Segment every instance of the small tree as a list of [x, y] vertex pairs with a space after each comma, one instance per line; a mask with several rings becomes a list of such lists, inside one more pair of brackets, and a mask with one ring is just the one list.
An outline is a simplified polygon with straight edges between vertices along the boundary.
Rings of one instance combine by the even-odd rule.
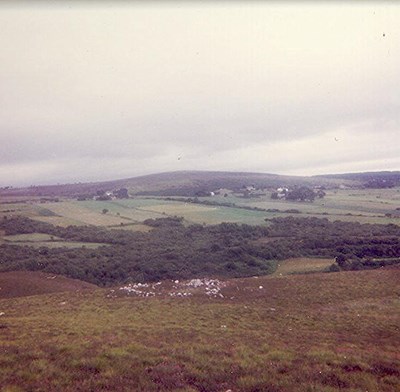
[[114, 192], [114, 194], [118, 199], [122, 199], [129, 198], [128, 189], [124, 188], [121, 188]]
[[346, 268], [348, 265], [347, 259], [346, 258], [343, 254], [339, 254], [335, 259], [335, 260], [337, 264], [340, 268], [341, 269], [346, 269]]
[[302, 187], [295, 188], [289, 192], [286, 196], [287, 201], [288, 200], [303, 201], [308, 201], [313, 202], [316, 196], [316, 195], [312, 189], [308, 187], [304, 186], [300, 186]]

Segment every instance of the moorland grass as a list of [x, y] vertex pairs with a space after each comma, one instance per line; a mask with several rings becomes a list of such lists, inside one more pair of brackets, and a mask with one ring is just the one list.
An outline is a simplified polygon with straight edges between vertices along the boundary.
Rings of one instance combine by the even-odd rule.
[[111, 391], [242, 391], [307, 392], [311, 391], [394, 392], [400, 389], [400, 359], [398, 353], [400, 338], [398, 326], [400, 308], [398, 283], [400, 271], [396, 269], [296, 276], [252, 278], [231, 280], [223, 290], [224, 298], [216, 299], [200, 295], [184, 299], [161, 297], [157, 298], [114, 297], [109, 289], [0, 300], [0, 310], [5, 313], [1, 318], [0, 384], [3, 391]]

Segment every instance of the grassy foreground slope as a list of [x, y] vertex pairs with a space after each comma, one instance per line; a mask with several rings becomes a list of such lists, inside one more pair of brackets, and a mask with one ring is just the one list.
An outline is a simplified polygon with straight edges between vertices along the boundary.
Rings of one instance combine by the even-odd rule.
[[328, 392], [336, 391], [361, 392], [394, 392], [400, 389], [399, 321], [400, 307], [399, 268], [368, 271], [239, 279], [230, 280], [222, 290], [223, 299], [199, 295], [178, 299], [167, 295], [150, 298], [130, 296], [117, 296], [109, 289], [0, 300], [0, 384], [3, 391], [201, 391]]

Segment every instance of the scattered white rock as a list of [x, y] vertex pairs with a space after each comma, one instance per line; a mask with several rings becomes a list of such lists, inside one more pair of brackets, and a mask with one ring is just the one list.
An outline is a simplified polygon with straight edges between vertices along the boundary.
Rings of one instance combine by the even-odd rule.
[[217, 279], [202, 278], [204, 279], [193, 279], [186, 283], [185, 286], [191, 288], [204, 288], [205, 294], [212, 297], [219, 297], [223, 298], [223, 296], [220, 292], [221, 288], [225, 287], [225, 283], [220, 281]]
[[[151, 286], [149, 284], [145, 283], [135, 283], [133, 284], [129, 284], [125, 286], [119, 288], [119, 290], [125, 291], [126, 293], [146, 297], [155, 296], [156, 294], [155, 292], [146, 290]], [[154, 285], [152, 287], [154, 290]]]
[[187, 286], [196, 288], [202, 286], [203, 284], [202, 280], [200, 279], [193, 279], [191, 280], [186, 284]]
[[188, 292], [172, 292], [168, 293], [169, 296], [174, 297], [185, 297], [192, 296], [192, 293]]
[[0, 312], [0, 316], [6, 315], [5, 314], [5, 312]]
[[263, 289], [263, 285], [262, 287], [260, 284], [259, 289]]
[[[202, 292], [210, 297], [218, 298], [224, 298], [223, 294], [220, 292], [222, 287], [226, 287], [226, 283], [222, 282], [217, 279], [201, 278], [203, 279], [195, 279], [185, 282], [181, 282], [178, 280], [172, 280], [172, 289], [168, 287], [168, 291], [163, 293], [171, 297], [189, 297], [198, 292]], [[140, 283], [133, 283], [120, 287], [119, 290], [131, 295], [146, 297], [154, 296], [162, 294], [162, 282], [152, 283], [154, 284]], [[110, 291], [109, 296], [112, 296], [113, 291]]]

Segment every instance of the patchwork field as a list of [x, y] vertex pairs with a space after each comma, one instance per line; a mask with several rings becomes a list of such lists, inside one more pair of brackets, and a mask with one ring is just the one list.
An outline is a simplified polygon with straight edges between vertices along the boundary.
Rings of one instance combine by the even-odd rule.
[[[146, 231], [150, 228], [140, 224], [143, 220], [172, 216], [183, 216], [187, 224], [217, 224], [223, 222], [234, 222], [252, 224], [265, 224], [265, 213], [240, 209], [215, 206], [205, 206], [181, 202], [166, 201], [158, 199], [138, 199], [107, 201], [84, 201], [66, 200], [56, 203], [45, 203], [46, 209], [54, 214], [43, 216], [39, 211], [43, 206], [29, 204], [14, 210], [12, 213], [2, 213], [8, 216], [23, 215], [41, 221], [64, 227], [71, 225], [92, 225], [108, 227], [123, 227], [130, 230]], [[108, 211], [103, 213], [104, 208]]]
[[92, 291], [85, 290], [0, 300], [0, 383], [3, 391], [181, 391], [205, 391], [328, 392], [338, 391], [361, 392], [394, 392], [400, 390], [400, 371], [399, 292], [400, 269], [383, 270], [241, 279], [226, 281], [220, 291], [223, 296], [196, 295], [180, 298], [163, 295], [144, 298], [132, 292], [117, 296], [118, 288]]
[[[104, 208], [109, 208], [110, 212], [114, 213], [118, 213], [122, 216], [127, 217], [133, 220], [140, 221], [151, 218], [158, 218], [168, 216], [183, 216], [187, 224], [199, 223], [197, 224], [217, 224], [223, 222], [237, 222], [251, 224], [265, 224], [265, 214], [255, 211], [248, 211], [240, 209], [215, 206], [207, 206], [176, 201], [169, 201], [156, 198], [153, 199], [149, 198], [144, 199], [139, 198], [105, 202], [100, 202]], [[99, 206], [97, 201], [84, 202], [86, 207], [99, 210]]]
[[[130, 230], [146, 231], [150, 229], [140, 223], [147, 219], [169, 216], [183, 216], [187, 224], [217, 224], [223, 222], [231, 222], [244, 223], [253, 225], [266, 224], [265, 219], [293, 214], [285, 211], [297, 210], [304, 216], [326, 217], [330, 220], [355, 221], [362, 223], [400, 224], [400, 188], [393, 189], [341, 190], [328, 191], [324, 199], [317, 199], [312, 203], [272, 200], [269, 193], [256, 198], [244, 198], [229, 192], [226, 197], [219, 195], [213, 197], [197, 198], [201, 201], [220, 203], [234, 203], [236, 207], [227, 207], [215, 205], [206, 205], [165, 200], [155, 197], [137, 198], [124, 200], [102, 201], [80, 201], [65, 199], [60, 202], [52, 202], [40, 203], [36, 200], [28, 200], [25, 204], [18, 200], [13, 205], [8, 198], [6, 204], [2, 204], [0, 210], [0, 216], [24, 215], [34, 219], [65, 227], [69, 225], [94, 225], [108, 227], [126, 226]], [[240, 208], [259, 208], [271, 211], [260, 211]]]
[[400, 224], [400, 192], [400, 188], [394, 188], [390, 189], [352, 189], [342, 190], [342, 189], [326, 191], [326, 196], [322, 199], [315, 199], [314, 203], [288, 201], [282, 200], [274, 200], [270, 198], [270, 192], [255, 198], [244, 198], [228, 192], [226, 198], [222, 194], [211, 198], [199, 198], [201, 201], [210, 200], [222, 203], [234, 203], [238, 206], [253, 207], [262, 208], [266, 210], [279, 210], [282, 212], [266, 212], [266, 216], [269, 218], [276, 216], [288, 216], [283, 211], [294, 209], [310, 216], [325, 217], [330, 220], [357, 221], [361, 223], [378, 223], [385, 224], [389, 223]]
[[[130, 230], [146, 231], [151, 229], [139, 223], [151, 217], [157, 217], [161, 214], [138, 210], [130, 211], [111, 202], [98, 202], [88, 201], [80, 202], [72, 200], [64, 200], [56, 203], [52, 202], [45, 203], [45, 207], [41, 204], [32, 201], [25, 203], [3, 205], [0, 211], [0, 218], [3, 216], [13, 217], [11, 216], [22, 215], [40, 221], [63, 227], [74, 225], [80, 226], [85, 225], [93, 225], [107, 227], [115, 227], [126, 226]], [[102, 211], [107, 208], [106, 214]]]

